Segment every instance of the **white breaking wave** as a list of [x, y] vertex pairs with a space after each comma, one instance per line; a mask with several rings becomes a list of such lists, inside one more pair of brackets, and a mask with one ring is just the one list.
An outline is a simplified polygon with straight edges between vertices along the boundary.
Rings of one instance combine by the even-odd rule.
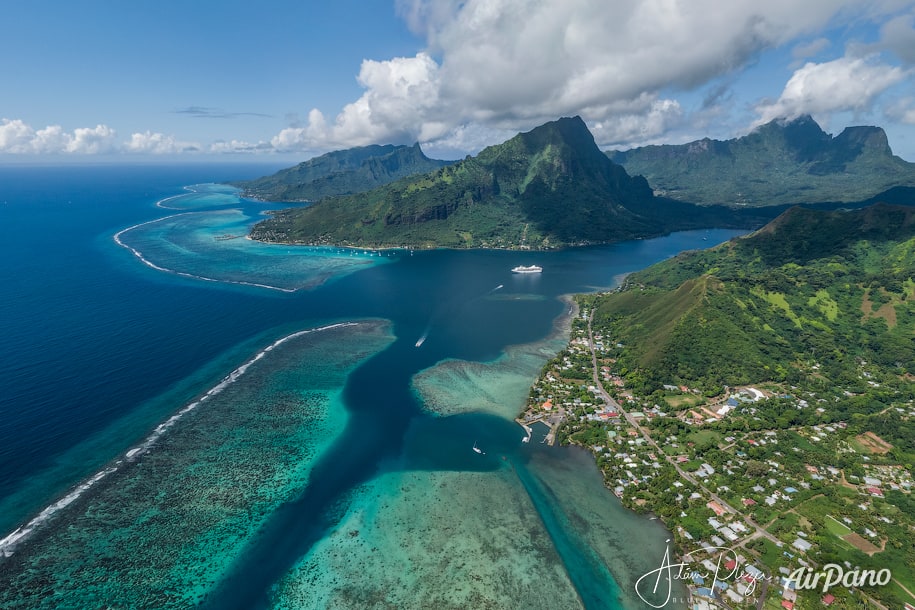
[[[167, 197], [156, 202], [154, 206], [164, 209], [176, 210], [180, 210], [184, 208], [178, 208], [166, 205], [166, 202], [179, 198], [187, 196], [187, 192], [173, 196]], [[199, 185], [191, 185], [183, 187], [183, 189], [191, 193], [196, 193], [200, 192], [194, 188]]]
[[245, 374], [250, 366], [284, 343], [301, 336], [316, 332], [344, 327], [359, 326], [358, 322], [342, 322], [296, 332], [278, 339], [231, 372], [202, 396], [184, 407], [155, 428], [141, 443], [125, 452], [124, 457], [115, 461], [113, 465], [107, 466], [81, 483], [59, 500], [48, 506], [26, 524], [18, 528], [0, 540], [0, 556], [9, 557], [13, 555], [17, 546], [38, 528], [60, 511], [67, 507], [108, 475], [117, 471], [125, 461], [132, 462], [150, 450], [161, 437], [184, 416], [212, 397], [217, 395]]
[[130, 231], [146, 225], [156, 223], [181, 216], [193, 214], [203, 214], [208, 212], [186, 212], [182, 213], [170, 215], [165, 217], [137, 224], [122, 230], [115, 234], [113, 238], [116, 243], [133, 253], [142, 263], [155, 270], [193, 279], [211, 282], [232, 284], [249, 286], [280, 291], [288, 293], [296, 292], [299, 289], [293, 288], [284, 288], [260, 283], [237, 280], [231, 280], [212, 278], [180, 271], [160, 266], [150, 261], [138, 250], [122, 241], [121, 236]]
[[164, 209], [174, 210], [178, 210], [183, 209], [166, 205], [166, 202], [175, 199], [186, 196], [186, 193], [172, 196], [160, 200], [155, 203], [156, 207]]

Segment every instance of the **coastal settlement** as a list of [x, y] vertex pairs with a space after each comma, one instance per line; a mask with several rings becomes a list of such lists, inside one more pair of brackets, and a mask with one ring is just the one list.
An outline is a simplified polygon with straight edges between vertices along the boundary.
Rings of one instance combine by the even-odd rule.
[[[713, 397], [687, 386], [670, 384], [647, 396], [636, 393], [626, 381], [630, 372], [617, 367], [626, 345], [615, 341], [608, 330], [593, 324], [593, 311], [602, 295], [579, 295], [568, 347], [547, 363], [530, 391], [527, 408], [517, 419], [525, 427], [541, 421], [551, 428], [546, 441], [583, 446], [592, 452], [607, 486], [629, 509], [658, 516], [673, 534], [673, 546], [680, 560], [701, 566], [688, 579], [691, 608], [779, 609], [828, 608], [915, 608], [915, 505], [911, 464], [899, 463], [888, 438], [915, 423], [915, 407], [911, 399], [897, 402], [878, 414], [838, 420], [828, 407], [835, 397], [809, 388], [771, 384], [728, 388]], [[847, 571], [891, 569], [891, 582], [880, 587], [800, 587], [791, 575], [817, 570], [832, 562]], [[872, 389], [881, 387], [883, 372], [861, 361], [858, 374]], [[723, 547], [730, 550], [723, 568], [717, 565]], [[708, 573], [730, 576], [709, 580]], [[804, 415], [786, 417], [785, 412]]]

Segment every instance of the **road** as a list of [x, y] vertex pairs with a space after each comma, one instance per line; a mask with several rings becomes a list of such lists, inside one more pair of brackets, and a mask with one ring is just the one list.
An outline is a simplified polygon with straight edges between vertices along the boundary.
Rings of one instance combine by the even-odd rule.
[[594, 384], [604, 401], [623, 416], [629, 424], [635, 428], [645, 440], [649, 444], [675, 469], [679, 476], [692, 485], [699, 488], [710, 498], [716, 502], [728, 512], [742, 518], [748, 527], [755, 531], [757, 535], [779, 543], [780, 541], [750, 519], [742, 515], [719, 496], [707, 488], [704, 484], [688, 473], [682, 470], [673, 458], [665, 453], [644, 427], [640, 425], [639, 421], [630, 414], [612, 397], [607, 393], [600, 379], [596, 352], [594, 346], [593, 332], [592, 327], [593, 311], [590, 311], [588, 319], [588, 336], [592, 362], [592, 369]]
[[[611, 396], [606, 391], [600, 379], [592, 328], [593, 310], [589, 312], [587, 328], [589, 347], [591, 354], [593, 381], [603, 400], [624, 417], [627, 422], [636, 429], [646, 442], [656, 450], [658, 455], [662, 455], [683, 480], [702, 490], [705, 494], [720, 505], [728, 512], [739, 517], [752, 531], [751, 535], [745, 537], [737, 546], [742, 547], [748, 542], [760, 537], [765, 538], [779, 545], [783, 544], [779, 540], [753, 521], [750, 517], [742, 515], [719, 496], [713, 492], [691, 475], [682, 470], [673, 458], [665, 453], [644, 427]], [[761, 589], [757, 605], [757, 610], [762, 610], [769, 584], [769, 573], [761, 583]], [[887, 610], [885, 606], [864, 591], [860, 592], [876, 607], [883, 610]], [[910, 595], [914, 595], [894, 579], [897, 584]], [[714, 601], [720, 605], [719, 600]]]
[[[592, 369], [594, 385], [605, 402], [624, 417], [627, 422], [636, 429], [645, 441], [656, 450], [657, 454], [661, 456], [672, 466], [681, 478], [702, 491], [708, 497], [715, 501], [726, 511], [740, 518], [752, 532], [743, 542], [762, 537], [780, 545], [783, 543], [749, 518], [740, 513], [693, 476], [682, 470], [673, 457], [665, 453], [644, 427], [640, 425], [639, 421], [626, 411], [605, 389], [600, 379], [599, 370], [592, 327], [593, 310], [589, 313], [587, 327], [589, 346], [592, 362]], [[767, 578], [763, 583], [758, 606], [760, 610], [765, 600], [765, 593], [768, 587]]]

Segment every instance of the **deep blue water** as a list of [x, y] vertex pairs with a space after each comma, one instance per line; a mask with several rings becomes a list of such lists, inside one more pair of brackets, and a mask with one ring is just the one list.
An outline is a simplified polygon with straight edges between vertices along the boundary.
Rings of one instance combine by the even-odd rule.
[[219, 353], [280, 320], [293, 318], [292, 303], [260, 298], [257, 294], [224, 291], [173, 282], [153, 281], [137, 270], [127, 253], [112, 242], [112, 233], [132, 223], [165, 215], [151, 204], [187, 184], [262, 173], [264, 169], [237, 167], [113, 167], [0, 167], [0, 281], [0, 498], [12, 493], [24, 480], [52, 464], [57, 456], [183, 378]]
[[[510, 436], [517, 444], [517, 428], [489, 417], [465, 416], [445, 421], [416, 417], [419, 407], [409, 388], [410, 376], [444, 358], [487, 360], [497, 357], [506, 346], [536, 341], [547, 335], [565, 306], [555, 296], [613, 285], [613, 278], [689, 248], [709, 246], [735, 234], [730, 231], [702, 231], [610, 246], [546, 253], [431, 251], [399, 254], [395, 262], [365, 269], [311, 290], [288, 294], [254, 288], [199, 282], [151, 270], [111, 240], [116, 231], [169, 213], [153, 205], [186, 185], [263, 175], [274, 168], [241, 166], [135, 167], [0, 167], [0, 313], [0, 504], [0, 537], [71, 485], [126, 449], [157, 422], [267, 341], [289, 331], [333, 320], [369, 317], [391, 319], [398, 340], [352, 375], [344, 396], [357, 424], [344, 431], [340, 446], [358, 446], [359, 452], [341, 451], [320, 467], [334, 470], [334, 476], [319, 476], [297, 505], [286, 506], [276, 521], [285, 533], [298, 515], [319, 509], [399, 455], [415, 468], [465, 468], [451, 459], [457, 453], [428, 443], [442, 426], [488, 434], [493, 448]], [[307, 548], [307, 539], [321, 536], [321, 527], [302, 521], [300, 541], [278, 558], [276, 544], [269, 544], [274, 561], [263, 566], [264, 587]], [[545, 266], [542, 276], [511, 275], [511, 266], [533, 263]], [[499, 284], [505, 292], [543, 296], [513, 301], [486, 298]], [[424, 334], [429, 335], [419, 350], [414, 343]], [[248, 567], [259, 562], [254, 548]], [[248, 203], [255, 214], [265, 206]]]

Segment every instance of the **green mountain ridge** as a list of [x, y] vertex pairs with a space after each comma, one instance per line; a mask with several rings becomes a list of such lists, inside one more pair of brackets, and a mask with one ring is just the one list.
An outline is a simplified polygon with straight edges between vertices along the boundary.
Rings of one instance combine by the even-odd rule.
[[243, 190], [243, 195], [261, 200], [283, 202], [317, 201], [326, 197], [363, 192], [407, 176], [427, 172], [448, 164], [450, 162], [428, 159], [417, 143], [412, 146], [372, 145], [327, 153], [271, 175], [253, 180], [232, 183]]
[[826, 134], [810, 116], [803, 116], [790, 121], [776, 120], [759, 127], [748, 135], [725, 141], [704, 139], [681, 145], [646, 146], [626, 151], [606, 151], [607, 156], [631, 173], [644, 176], [657, 192], [666, 196], [703, 205], [758, 206], [807, 203], [860, 201], [897, 186], [915, 186], [915, 165], [893, 155], [883, 128], [868, 126], [849, 127], [835, 137]]
[[635, 385], [649, 391], [671, 383], [681, 383], [713, 392], [722, 387], [769, 381], [794, 383], [817, 376], [836, 384], [858, 387], [864, 384], [856, 369], [856, 361], [872, 362], [902, 374], [915, 368], [915, 207], [879, 204], [852, 211], [819, 211], [794, 207], [755, 233], [706, 251], [685, 253], [629, 276], [622, 290], [599, 298], [594, 322], [628, 347], [620, 364]]
[[751, 226], [759, 220], [739, 216], [725, 208], [704, 208], [666, 198], [655, 197], [644, 178], [631, 176], [600, 151], [583, 121], [578, 116], [550, 122], [458, 162], [421, 175], [408, 177], [357, 195], [333, 197], [305, 209], [283, 210], [255, 226], [250, 236], [263, 241], [379, 247], [498, 247], [545, 248], [605, 242], [660, 235], [675, 230], [706, 227]]

